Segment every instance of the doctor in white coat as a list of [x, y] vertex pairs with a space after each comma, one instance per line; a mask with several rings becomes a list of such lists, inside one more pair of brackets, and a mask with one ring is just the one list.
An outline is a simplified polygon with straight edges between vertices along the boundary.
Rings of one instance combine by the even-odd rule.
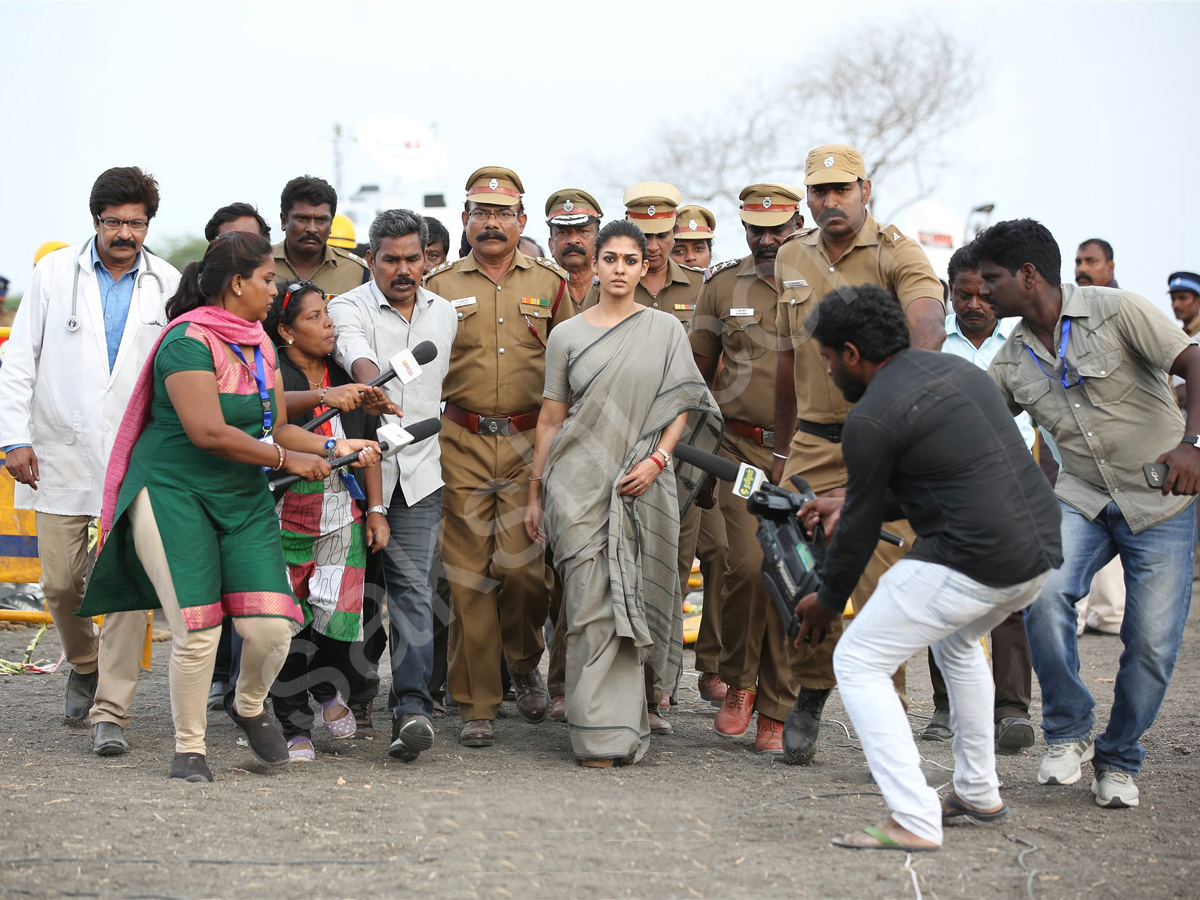
[[179, 283], [179, 271], [142, 247], [159, 202], [156, 180], [136, 167], [109, 168], [94, 182], [89, 203], [96, 235], [83, 243], [54, 251], [39, 261], [14, 321], [0, 373], [0, 445], [6, 453], [5, 466], [16, 480], [15, 507], [35, 510], [44, 592], [65, 653], [74, 670], [68, 676], [64, 713], [69, 720], [91, 716], [93, 751], [100, 755], [119, 755], [129, 749], [124, 737], [136, 685], [147, 618], [140, 612], [110, 615], [99, 633], [90, 619], [77, 617], [90, 564], [87, 553], [89, 522], [101, 512], [106, 465], [123, 414], [142, 366], [166, 322], [164, 307]]

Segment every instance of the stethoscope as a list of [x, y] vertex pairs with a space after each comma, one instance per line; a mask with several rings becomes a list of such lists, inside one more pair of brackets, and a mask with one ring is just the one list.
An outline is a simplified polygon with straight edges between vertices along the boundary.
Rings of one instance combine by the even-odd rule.
[[[151, 269], [149, 254], [142, 252], [145, 269], [138, 277], [135, 286], [138, 295], [139, 315], [144, 324], [163, 326], [167, 323], [158, 321], [146, 322], [143, 314], [142, 293], [142, 283], [148, 277], [153, 278], [157, 285], [159, 296], [159, 305], [162, 306], [165, 300], [165, 286], [160, 276]], [[73, 277], [71, 311], [65, 322], [66, 331], [73, 333], [78, 331], [81, 323], [77, 314], [78, 282], [82, 265], [77, 255]], [[86, 252], [86, 244], [83, 252]]]

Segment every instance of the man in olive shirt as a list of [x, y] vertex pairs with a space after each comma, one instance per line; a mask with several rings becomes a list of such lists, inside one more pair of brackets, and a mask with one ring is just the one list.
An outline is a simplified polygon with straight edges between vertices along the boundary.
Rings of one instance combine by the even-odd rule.
[[[742, 220], [750, 255], [718, 264], [710, 270], [700, 294], [690, 336], [696, 363], [718, 400], [725, 423], [722, 456], [770, 472], [774, 442], [774, 389], [778, 345], [775, 310], [779, 293], [773, 277], [778, 248], [805, 220], [800, 212], [801, 188], [762, 182], [745, 187], [740, 194]], [[755, 749], [761, 753], [782, 753], [782, 727], [800, 689], [792, 667], [786, 634], [763, 585], [761, 571], [763, 556], [756, 535], [757, 523], [744, 502], [718, 490], [729, 548], [720, 603], [720, 655], [716, 672], [728, 689], [714, 725], [719, 735], [734, 737], [746, 732], [755, 709], [759, 713]], [[702, 673], [711, 671], [703, 663], [697, 641], [697, 667]]]
[[[918, 244], [890, 225], [881, 227], [867, 211], [872, 189], [861, 154], [849, 145], [829, 144], [810, 151], [806, 163], [807, 203], [819, 228], [794, 234], [778, 251], [775, 273], [781, 291], [777, 311], [777, 329], [782, 341], [777, 368], [773, 481], [791, 490], [790, 476], [801, 475], [818, 494], [845, 486], [847, 475], [841, 445], [842, 425], [850, 406], [829, 376], [815, 342], [810, 340], [804, 323], [822, 297], [835, 290], [852, 302], [855, 286], [867, 284], [885, 288], [897, 298], [911, 332], [911, 347], [938, 351], [946, 335], [942, 285]], [[801, 649], [801, 689], [784, 729], [784, 762], [804, 765], [812, 760], [823, 706], [835, 682], [831, 656], [843, 623], [836, 621], [829, 641]], [[906, 551], [880, 543], [850, 600], [857, 612], [865, 604], [883, 573]], [[886, 529], [903, 537], [910, 546], [914, 536], [906, 523], [889, 523]], [[896, 672], [896, 689], [904, 697], [904, 667]]]
[[[1042, 694], [1042, 727], [1049, 748], [1037, 775], [1040, 784], [1072, 784], [1081, 777], [1081, 763], [1094, 758], [1093, 794], [1101, 807], [1138, 806], [1137, 774], [1146, 755], [1139, 738], [1154, 721], [1170, 680], [1190, 606], [1197, 521], [1192, 505], [1200, 480], [1200, 349], [1147, 300], [1130, 292], [1060, 283], [1060, 252], [1050, 232], [1039, 223], [1028, 219], [996, 223], [971, 244], [984, 283], [980, 293], [1001, 317], [1022, 317], [988, 368], [1014, 415], [1023, 410], [1055, 439], [1063, 461], [1056, 487], [1062, 513], [1063, 562], [1026, 613], [1026, 630]], [[1114, 686], [1114, 701], [1105, 732], [1093, 738], [1095, 702], [1080, 677], [1074, 606], [1088, 589], [1097, 570], [1116, 555], [1124, 562], [1127, 586], [1125, 617], [1120, 635], [1124, 648]], [[1168, 374], [1183, 377], [1189, 388], [1186, 422], [1169, 388]], [[1160, 487], [1150, 485], [1142, 466], [1149, 461], [1169, 466]]]
[[551, 328], [573, 315], [565, 273], [552, 260], [527, 258], [516, 247], [526, 222], [521, 179], [509, 169], [489, 165], [474, 172], [467, 181], [463, 225], [472, 249], [465, 257], [432, 270], [427, 277], [427, 288], [450, 302], [459, 322], [443, 394], [446, 403], [441, 434], [444, 520], [443, 559], [452, 591], [454, 616], [450, 625], [448, 687], [460, 707], [464, 725], [459, 742], [479, 748], [494, 744], [493, 724], [502, 699], [501, 660], [507, 661], [517, 695], [517, 710], [529, 721], [542, 721], [549, 701], [538, 667], [544, 648], [542, 628], [547, 618], [550, 588], [541, 545], [530, 543], [522, 522], [533, 440], [544, 385], [545, 349]]
[[692, 204], [678, 208], [671, 258], [682, 265], [703, 270], [708, 269], [712, 263], [712, 247], [716, 224], [714, 213], [703, 206]]
[[322, 179], [306, 175], [294, 178], [285, 185], [281, 195], [281, 223], [285, 239], [273, 247], [277, 280], [285, 283], [298, 280], [312, 281], [330, 297], [346, 292], [370, 280], [370, 273], [365, 262], [352, 252], [329, 244], [329, 238], [337, 208], [337, 194], [333, 187]]

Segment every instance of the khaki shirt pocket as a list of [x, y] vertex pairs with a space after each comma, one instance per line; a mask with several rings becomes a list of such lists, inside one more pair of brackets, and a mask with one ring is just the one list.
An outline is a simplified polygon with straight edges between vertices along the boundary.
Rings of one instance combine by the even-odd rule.
[[[806, 329], [806, 319], [814, 307], [814, 290], [806, 284], [790, 288], [787, 281], [778, 301], [776, 324], [779, 338], [796, 347], [807, 341], [809, 334]], [[785, 349], [789, 344], [784, 342]]]
[[479, 309], [479, 303], [473, 300], [471, 302], [455, 306], [455, 310], [458, 321], [458, 326], [452, 349], [473, 349], [482, 346], [481, 320], [477, 316]]
[[1118, 348], [1107, 351], [1096, 353], [1079, 363], [1078, 373], [1083, 379], [1083, 387], [1090, 401], [1097, 407], [1107, 406], [1124, 400], [1134, 389], [1134, 380], [1124, 365], [1122, 354]]
[[751, 315], [742, 315], [734, 316], [728, 313], [723, 318], [723, 343], [726, 351], [738, 359], [751, 360], [761, 358], [767, 351], [770, 338], [762, 326], [762, 313], [756, 311]]
[[1062, 419], [1062, 410], [1052, 390], [1049, 378], [1042, 376], [1036, 380], [1013, 387], [1013, 395], [1017, 403], [1027, 412], [1037, 425], [1050, 430]]
[[518, 343], [529, 348], [544, 349], [548, 340], [548, 336], [552, 307], [540, 305], [536, 302], [526, 302], [523, 298], [519, 305], [519, 311], [524, 320], [523, 327], [519, 329], [518, 338]]

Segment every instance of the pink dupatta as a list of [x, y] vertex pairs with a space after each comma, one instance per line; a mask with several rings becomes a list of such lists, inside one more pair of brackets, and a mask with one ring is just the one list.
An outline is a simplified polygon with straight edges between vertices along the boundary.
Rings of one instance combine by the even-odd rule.
[[219, 307], [202, 306], [174, 318], [159, 336], [145, 362], [135, 385], [113, 445], [106, 472], [101, 519], [102, 533], [105, 537], [111, 530], [120, 491], [127, 473], [132, 452], [149, 419], [151, 403], [154, 395], [154, 367], [157, 352], [162, 341], [170, 330], [180, 324], [194, 323], [212, 331], [224, 342], [245, 346], [259, 346], [264, 339], [265, 333], [259, 321], [250, 322]]

